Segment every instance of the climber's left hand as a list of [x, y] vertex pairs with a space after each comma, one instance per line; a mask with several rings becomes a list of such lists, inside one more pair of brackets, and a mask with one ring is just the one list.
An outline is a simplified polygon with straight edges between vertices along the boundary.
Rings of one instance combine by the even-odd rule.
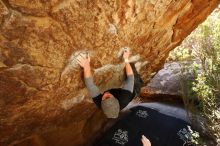
[[129, 49], [125, 49], [123, 53], [123, 58], [124, 60], [129, 58], [130, 54], [130, 53]]

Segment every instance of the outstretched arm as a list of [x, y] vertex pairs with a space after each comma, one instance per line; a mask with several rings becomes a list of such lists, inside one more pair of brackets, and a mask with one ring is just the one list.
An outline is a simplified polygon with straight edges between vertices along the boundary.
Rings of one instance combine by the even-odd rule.
[[127, 78], [125, 81], [123, 88], [124, 89], [129, 91], [133, 93], [134, 83], [134, 76], [132, 68], [129, 62], [128, 61], [128, 57], [129, 59], [130, 52], [129, 50], [125, 50], [123, 56], [123, 57], [125, 61], [125, 67]]
[[77, 61], [83, 69], [84, 71], [84, 80], [87, 88], [91, 97], [95, 97], [99, 95], [100, 93], [99, 89], [98, 88], [94, 83], [92, 77], [91, 70], [90, 61], [90, 57], [88, 56], [85, 58], [80, 56], [77, 60]]

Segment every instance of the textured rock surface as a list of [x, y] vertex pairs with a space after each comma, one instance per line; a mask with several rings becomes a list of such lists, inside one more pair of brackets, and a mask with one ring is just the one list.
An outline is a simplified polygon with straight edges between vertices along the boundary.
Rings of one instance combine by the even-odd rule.
[[150, 81], [147, 85], [148, 86], [143, 87], [141, 93], [140, 97], [142, 102], [156, 102], [154, 101], [169, 103], [173, 104], [178, 104], [183, 105], [183, 101], [181, 95], [181, 84], [180, 86], [181, 79], [180, 62], [166, 62], [161, 70], [157, 72], [157, 73]]
[[155, 91], [156, 94], [162, 94], [177, 95], [181, 95], [181, 88], [180, 84], [181, 78], [181, 73], [180, 68], [181, 70], [180, 63], [176, 62], [168, 62], [170, 63], [165, 63], [163, 68], [153, 77], [147, 85], [147, 87], [148, 87]]
[[216, 0], [137, 0], [105, 0], [101, 1], [97, 0], [23, 0], [1, 0], [0, 3], [0, 145], [7, 145], [24, 144], [31, 140], [34, 145], [85, 145], [104, 124], [106, 120], [103, 116], [96, 108], [89, 97], [82, 79], [82, 73], [79, 66], [75, 65], [71, 60], [77, 52], [87, 50], [91, 53], [94, 78], [97, 84], [103, 90], [107, 88], [116, 87], [120, 86], [124, 77], [123, 70], [123, 65], [118, 57], [121, 48], [127, 46], [131, 48], [134, 59], [139, 61], [142, 65], [140, 73], [146, 83], [163, 65], [169, 51], [179, 44], [193, 29], [207, 17], [220, 1]]

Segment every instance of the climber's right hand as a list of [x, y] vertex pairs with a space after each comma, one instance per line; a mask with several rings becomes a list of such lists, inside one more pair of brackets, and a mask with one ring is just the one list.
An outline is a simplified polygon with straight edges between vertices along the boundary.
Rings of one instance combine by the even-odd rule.
[[81, 56], [77, 57], [77, 61], [81, 67], [85, 69], [86, 68], [90, 67], [90, 56], [88, 55], [85, 56], [87, 57]]

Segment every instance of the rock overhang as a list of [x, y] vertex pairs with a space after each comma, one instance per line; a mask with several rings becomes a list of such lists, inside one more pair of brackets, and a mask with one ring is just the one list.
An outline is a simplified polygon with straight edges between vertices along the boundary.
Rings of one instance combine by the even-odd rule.
[[[130, 0], [114, 0], [100, 1], [96, 0], [92, 1], [82, 0], [56, 0], [44, 1], [38, 0], [34, 1], [28, 0], [21, 1], [13, 0], [1, 0], [0, 5], [0, 96], [1, 113], [0, 117], [2, 125], [0, 135], [2, 136], [0, 143], [7, 144], [19, 139], [24, 138], [36, 133], [48, 144], [53, 143], [47, 131], [61, 131], [69, 126], [73, 129], [78, 126], [76, 133], [84, 129], [85, 133], [82, 132], [78, 140], [70, 141], [69, 144], [81, 144], [85, 142], [84, 137], [92, 137], [88, 134], [88, 128], [93, 129], [92, 133], [98, 129], [91, 126], [93, 122], [102, 117], [98, 125], [99, 129], [105, 120], [92, 103], [85, 88], [82, 78], [82, 72], [78, 66], [70, 63], [71, 56], [80, 51], [89, 51], [91, 54], [91, 62], [93, 69], [95, 83], [103, 90], [113, 87], [120, 87], [124, 78], [123, 65], [120, 59], [120, 49], [124, 47], [130, 47], [134, 60], [142, 64], [140, 71], [142, 77], [146, 83], [150, 80], [153, 75], [162, 67], [169, 52], [171, 50], [181, 43], [181, 41], [205, 19], [220, 2], [217, 0], [180, 0], [176, 1], [172, 0], [142, 0], [138, 1]], [[68, 126], [64, 126], [65, 122]]]

